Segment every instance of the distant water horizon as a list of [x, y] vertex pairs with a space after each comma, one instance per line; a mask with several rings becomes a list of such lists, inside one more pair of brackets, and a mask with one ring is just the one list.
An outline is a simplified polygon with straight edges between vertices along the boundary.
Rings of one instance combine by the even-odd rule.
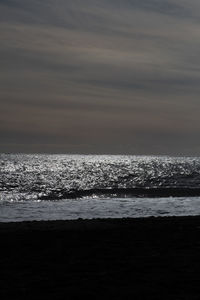
[[21, 153], [15, 154], [1, 153], [0, 158], [0, 222], [36, 220], [58, 220], [83, 218], [87, 219], [96, 218], [109, 218], [163, 216], [180, 215], [200, 215], [200, 157], [194, 156], [188, 156], [138, 155], [112, 155], [103, 154], [99, 155], [79, 154], [25, 154]]
[[53, 156], [57, 155], [76, 156], [123, 156], [142, 157], [161, 157], [180, 158], [200, 158], [200, 155], [190, 154], [185, 155], [183, 154], [170, 154], [164, 153], [160, 154], [150, 153], [147, 154], [147, 153], [140, 154], [136, 153], [135, 154], [131, 153], [113, 153], [105, 152], [100, 153], [92, 152], [91, 153], [87, 152], [88, 153], [80, 152], [60, 152], [40, 151], [31, 152], [21, 151], [2, 151], [4, 152], [0, 152], [0, 155], [53, 155]]

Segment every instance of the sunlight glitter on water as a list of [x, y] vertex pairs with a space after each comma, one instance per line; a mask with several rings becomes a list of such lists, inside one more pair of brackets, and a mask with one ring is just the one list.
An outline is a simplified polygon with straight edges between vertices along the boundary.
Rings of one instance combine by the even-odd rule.
[[200, 213], [199, 203], [200, 197], [200, 157], [174, 157], [102, 155], [54, 155], [0, 154], [0, 221], [46, 220], [57, 219], [94, 218], [138, 217], [174, 215], [196, 215]]

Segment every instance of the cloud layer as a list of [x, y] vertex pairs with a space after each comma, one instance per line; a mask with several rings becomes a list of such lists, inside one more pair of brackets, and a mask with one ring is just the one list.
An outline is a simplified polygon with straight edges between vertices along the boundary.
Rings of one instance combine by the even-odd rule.
[[199, 114], [200, 105], [199, 94], [200, 63], [199, 59], [200, 45], [200, 3], [196, 0], [165, 0], [161, 1], [157, 0], [77, 0], [71, 1], [65, 0], [0, 0], [0, 37], [1, 41], [0, 52], [0, 122], [1, 152], [54, 152], [77, 153], [115, 153], [148, 154], [197, 155], [200, 150], [199, 133], [200, 129]]

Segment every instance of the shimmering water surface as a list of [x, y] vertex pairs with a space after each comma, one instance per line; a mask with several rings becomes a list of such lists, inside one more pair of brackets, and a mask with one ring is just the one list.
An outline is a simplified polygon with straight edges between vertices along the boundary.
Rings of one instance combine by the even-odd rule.
[[93, 218], [112, 217], [137, 217], [173, 215], [196, 215], [200, 213], [200, 158], [182, 158], [142, 156], [74, 155], [28, 155], [0, 154], [0, 221], [44, 220], [57, 219]]

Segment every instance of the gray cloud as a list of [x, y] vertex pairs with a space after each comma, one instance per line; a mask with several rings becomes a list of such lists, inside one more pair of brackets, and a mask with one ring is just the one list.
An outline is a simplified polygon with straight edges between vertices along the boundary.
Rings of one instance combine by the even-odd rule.
[[144, 0], [104, 0], [100, 1], [94, 0], [55, 1], [51, 0], [36, 1], [12, 0], [0, 0], [0, 35], [1, 39], [0, 54], [0, 142], [2, 151], [43, 152], [112, 153], [197, 155], [200, 148], [198, 138], [200, 127], [198, 114], [200, 106], [198, 97], [200, 90], [199, 82], [200, 64], [199, 54], [200, 48], [199, 17], [200, 5], [197, 0], [172, 1]]

